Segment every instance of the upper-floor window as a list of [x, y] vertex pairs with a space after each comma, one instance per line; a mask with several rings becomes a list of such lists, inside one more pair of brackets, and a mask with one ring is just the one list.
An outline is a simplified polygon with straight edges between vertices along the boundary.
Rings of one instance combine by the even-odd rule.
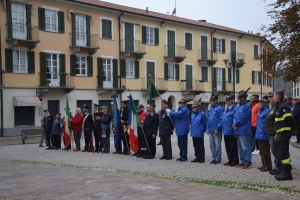
[[259, 71], [252, 71], [252, 84], [261, 84], [261, 72]]
[[147, 44], [151, 44], [154, 45], [155, 38], [154, 37], [154, 28], [152, 27], [146, 27], [146, 42]]
[[142, 26], [142, 42], [143, 44], [158, 45], [159, 43], [159, 29], [154, 27], [148, 26]]
[[220, 53], [225, 54], [225, 39], [219, 38], [213, 38], [213, 49], [215, 53]]
[[258, 54], [258, 45], [254, 45], [253, 48], [254, 46], [254, 58], [257, 59], [259, 55]]
[[135, 70], [135, 65], [133, 60], [126, 60], [126, 78], [135, 78], [135, 72], [134, 74]]
[[46, 30], [49, 31], [57, 32], [58, 30], [58, 19], [57, 12], [58, 11], [45, 9], [45, 20]]
[[87, 74], [87, 56], [81, 56], [77, 55], [76, 68], [76, 75], [86, 76]]
[[27, 73], [27, 51], [25, 50], [13, 50], [13, 72], [26, 73]]
[[216, 41], [216, 52], [218, 53], [222, 53], [222, 40], [217, 38]]
[[[11, 2], [11, 24], [8, 24], [12, 29], [13, 38], [27, 39], [27, 29], [32, 27], [27, 27], [26, 10], [25, 4]], [[8, 23], [10, 23], [9, 21]]]
[[64, 33], [64, 12], [59, 11], [59, 9], [45, 6], [44, 5], [41, 9], [39, 6], [38, 10], [39, 24], [39, 29], [41, 30], [55, 32]]
[[185, 49], [190, 50], [192, 50], [192, 35], [193, 37], [192, 33], [185, 33]]
[[113, 39], [113, 32], [112, 19], [105, 18], [101, 18], [101, 38], [109, 39]]
[[208, 82], [208, 67], [206, 66], [201, 66], [201, 80], [205, 82]]
[[168, 64], [168, 80], [175, 80], [176, 78], [175, 68], [175, 64]]

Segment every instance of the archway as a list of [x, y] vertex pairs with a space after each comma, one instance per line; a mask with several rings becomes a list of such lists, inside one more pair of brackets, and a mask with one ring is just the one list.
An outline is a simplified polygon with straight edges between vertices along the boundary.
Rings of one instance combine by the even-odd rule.
[[170, 97], [169, 95], [168, 102], [168, 106], [170, 110], [175, 110], [176, 109], [175, 104], [176, 106], [175, 97], [171, 95]]

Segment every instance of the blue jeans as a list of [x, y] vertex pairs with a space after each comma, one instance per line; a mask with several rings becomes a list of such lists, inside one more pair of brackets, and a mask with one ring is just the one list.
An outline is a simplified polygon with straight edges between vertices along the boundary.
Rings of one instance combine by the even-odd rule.
[[222, 150], [221, 146], [222, 140], [222, 132], [218, 132], [220, 133], [216, 135], [215, 133], [209, 133], [209, 136], [210, 148], [212, 155], [212, 159], [216, 161], [221, 162]]
[[240, 162], [241, 164], [245, 164], [252, 165], [251, 158], [252, 160], [251, 145], [250, 135], [238, 135], [238, 150], [240, 158]]
[[102, 134], [103, 150], [105, 152], [109, 152], [110, 150], [110, 129], [105, 129], [105, 138], [103, 132]]
[[180, 150], [180, 157], [183, 159], [187, 159], [187, 151], [188, 139], [188, 135], [181, 135], [183, 136], [178, 136], [178, 146]]

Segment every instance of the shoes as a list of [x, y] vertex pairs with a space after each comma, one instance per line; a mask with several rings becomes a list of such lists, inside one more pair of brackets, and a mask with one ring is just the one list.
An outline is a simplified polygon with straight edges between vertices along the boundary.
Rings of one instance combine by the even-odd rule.
[[131, 155], [131, 153], [129, 152], [125, 152], [122, 154], [127, 155]]
[[248, 169], [251, 168], [251, 165], [245, 164], [244, 165], [242, 168], [244, 169]]
[[146, 159], [154, 159], [156, 157], [150, 156]]
[[59, 148], [55, 148], [55, 150], [59, 150]]
[[82, 150], [82, 152], [88, 152], [88, 150], [84, 150], [86, 149]]
[[253, 155], [257, 155], [261, 153], [260, 152], [259, 150], [256, 150], [252, 152]]
[[68, 150], [65, 148], [61, 149], [64, 150]]
[[180, 161], [181, 160], [181, 156], [180, 158], [176, 159], [176, 161]]
[[166, 157], [168, 156], [163, 156], [158, 159], [162, 160], [168, 158]]
[[140, 153], [135, 156], [137, 157], [143, 157], [144, 154], [142, 153]]
[[227, 163], [224, 163], [224, 166], [230, 166], [233, 162], [228, 161]]
[[267, 172], [272, 170], [272, 168], [268, 168], [266, 167], [260, 170], [263, 172]]
[[209, 163], [212, 164], [216, 163], [215, 162], [215, 160], [213, 160]]
[[259, 170], [261, 170], [266, 167], [264, 166], [258, 167]]
[[136, 153], [132, 154], [132, 156], [137, 156], [138, 154], [139, 153]]
[[186, 162], [188, 160], [184, 158], [183, 158], [179, 161], [182, 162]]
[[100, 149], [99, 151], [98, 149], [97, 153], [101, 153]]
[[280, 170], [274, 169], [273, 170], [268, 172], [272, 175], [278, 175], [282, 172]]
[[45, 149], [47, 150], [51, 150], [53, 148], [49, 147], [47, 148]]
[[235, 166], [237, 167], [243, 167], [245, 164], [240, 163]]
[[275, 178], [279, 181], [289, 180], [293, 180], [293, 178], [292, 174], [282, 173], [280, 174], [275, 176]]
[[169, 157], [166, 158], [166, 160], [172, 160], [173, 158], [169, 156]]
[[77, 148], [72, 151], [77, 152], [81, 150], [79, 149], [77, 149]]
[[230, 164], [230, 167], [233, 167], [237, 165], [237, 163], [234, 163], [234, 162]]
[[144, 155], [143, 158], [145, 159], [147, 159], [151, 156], [149, 155]]
[[45, 147], [43, 145], [39, 145], [39, 147]]
[[162, 145], [160, 141], [157, 145]]
[[122, 152], [118, 151], [114, 151], [116, 152], [113, 152], [113, 154], [120, 154]]
[[103, 153], [109, 153], [109, 150], [105, 150], [103, 151], [101, 152]]
[[220, 161], [215, 161], [214, 164], [220, 164], [222, 162]]
[[199, 162], [200, 160], [196, 158], [195, 159], [190, 162]]
[[98, 150], [94, 150], [94, 151], [91, 152], [93, 153], [97, 153]]
[[204, 160], [200, 160], [199, 163], [204, 163], [206, 161]]

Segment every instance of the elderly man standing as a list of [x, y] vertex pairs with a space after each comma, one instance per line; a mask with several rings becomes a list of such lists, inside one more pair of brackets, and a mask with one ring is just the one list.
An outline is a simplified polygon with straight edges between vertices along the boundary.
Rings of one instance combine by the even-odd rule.
[[44, 120], [44, 126], [46, 133], [46, 139], [49, 146], [48, 147], [46, 150], [52, 149], [54, 146], [54, 144], [52, 136], [52, 132], [54, 117], [49, 113], [48, 109], [45, 109], [44, 112], [45, 115]]
[[83, 118], [80, 107], [75, 110], [75, 116], [70, 119], [72, 129], [74, 134], [74, 138], [76, 147], [73, 151], [77, 152], [80, 151], [80, 141], [82, 132], [83, 124]]
[[94, 103], [93, 105], [94, 105], [93, 109], [94, 109], [93, 117], [94, 121], [93, 131], [95, 144], [95, 150], [92, 152], [96, 152], [98, 153], [102, 151], [103, 145], [102, 139], [101, 126], [99, 126], [99, 121], [96, 120], [97, 115], [98, 116], [102, 117], [103, 115], [101, 111], [99, 111], [99, 105]]
[[189, 121], [190, 123], [190, 117], [188, 109], [186, 105], [186, 101], [183, 99], [181, 99], [178, 103], [178, 110], [177, 112], [175, 111], [166, 110], [168, 116], [172, 116], [171, 117], [175, 123], [176, 127], [176, 133], [178, 142], [178, 146], [180, 150], [180, 158], [176, 159], [176, 161], [184, 162], [187, 161], [187, 150], [188, 140], [187, 136], [190, 130]]
[[208, 111], [207, 130], [206, 132], [209, 136], [210, 145], [210, 149], [212, 154], [212, 158], [213, 160], [209, 163], [213, 164], [217, 164], [221, 163], [222, 150], [221, 146], [222, 138], [222, 131], [221, 133], [222, 127], [222, 121], [223, 111], [222, 107], [218, 104], [218, 94], [213, 94], [210, 99], [210, 108]]
[[56, 117], [54, 121], [53, 122], [53, 126], [52, 131], [53, 139], [54, 143], [53, 141], [56, 150], [61, 149], [61, 136], [63, 131], [62, 126], [63, 128], [64, 121], [61, 117], [61, 113], [56, 113]]
[[84, 116], [83, 125], [85, 141], [85, 147], [83, 151], [81, 152], [91, 152], [91, 147], [93, 146], [93, 142], [91, 137], [92, 137], [91, 131], [93, 130], [93, 117], [89, 111], [89, 107], [85, 105], [84, 108]]
[[112, 118], [110, 113], [108, 113], [108, 108], [106, 106], [102, 106], [101, 109], [102, 115], [103, 113], [101, 120], [102, 133], [103, 147], [103, 153], [109, 153], [110, 151], [110, 126], [111, 120]]
[[204, 134], [207, 128], [207, 118], [204, 112], [202, 111], [201, 107], [201, 103], [202, 104], [201, 99], [198, 101], [194, 101], [192, 108], [193, 111], [191, 119], [191, 136], [193, 140], [193, 144], [195, 152], [195, 159], [190, 162], [195, 162], [204, 163], [205, 161], [205, 155], [204, 138]]
[[230, 167], [236, 166], [239, 162], [238, 152], [237, 143], [237, 139], [234, 135], [234, 130], [232, 126], [233, 124], [234, 115], [236, 111], [236, 107], [234, 103], [235, 98], [233, 94], [229, 95], [225, 95], [226, 104], [226, 108], [224, 112], [223, 111], [222, 126], [222, 130], [224, 137], [225, 146], [226, 152], [228, 158], [228, 162], [223, 165], [228, 166], [232, 166]]
[[238, 139], [238, 150], [240, 158], [240, 163], [235, 167], [241, 167], [244, 169], [248, 169], [252, 164], [251, 144], [250, 140], [251, 128], [251, 109], [250, 105], [246, 102], [247, 97], [247, 93], [250, 88], [249, 88], [245, 91], [243, 90], [238, 93], [238, 97], [239, 105], [236, 109], [236, 111], [234, 115], [233, 126], [234, 131], [235, 129], [235, 135]]

